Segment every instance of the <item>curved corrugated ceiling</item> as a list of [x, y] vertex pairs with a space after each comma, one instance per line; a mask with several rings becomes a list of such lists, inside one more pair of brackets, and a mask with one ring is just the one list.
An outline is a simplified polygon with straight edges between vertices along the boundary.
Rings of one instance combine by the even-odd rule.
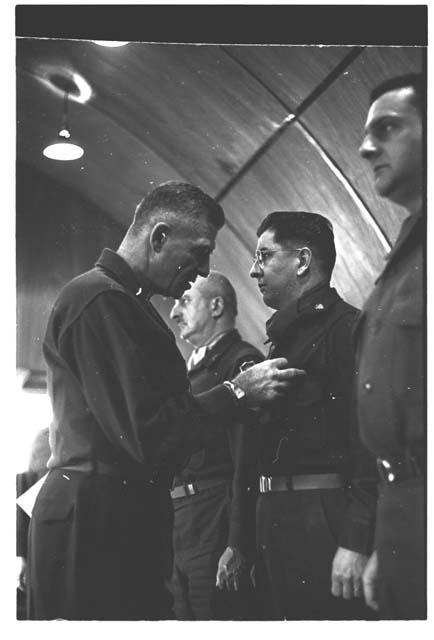
[[[329, 216], [334, 224], [339, 255], [333, 281], [348, 301], [361, 305], [381, 268], [388, 245], [394, 241], [405, 212], [393, 208], [373, 193], [371, 177], [357, 154], [371, 87], [390, 75], [421, 69], [423, 49], [415, 47], [336, 47], [168, 45], [135, 43], [115, 50], [80, 41], [22, 39], [17, 42], [17, 140], [18, 172], [22, 163], [82, 197], [122, 226], [128, 225], [138, 199], [159, 182], [171, 179], [191, 181], [221, 199], [229, 223], [220, 236], [212, 264], [231, 277], [240, 298], [240, 326], [246, 336], [260, 346], [263, 339], [263, 322], [268, 315], [248, 274], [258, 223], [272, 209], [300, 209], [317, 211]], [[61, 98], [40, 81], [49, 68], [82, 74], [94, 92], [87, 104], [71, 104], [71, 130], [87, 151], [81, 160], [66, 164], [43, 158], [41, 150], [54, 137], [60, 120]], [[49, 287], [51, 266], [39, 276]], [[170, 303], [160, 300], [160, 306], [165, 313]], [[19, 289], [30, 276], [23, 273]]]

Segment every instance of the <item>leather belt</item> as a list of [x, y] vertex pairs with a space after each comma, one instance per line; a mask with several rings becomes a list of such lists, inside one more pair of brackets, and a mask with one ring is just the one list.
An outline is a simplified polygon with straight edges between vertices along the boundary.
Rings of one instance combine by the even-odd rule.
[[122, 477], [122, 473], [112, 465], [106, 463], [100, 462], [93, 463], [90, 461], [85, 461], [70, 465], [64, 465], [56, 469], [63, 469], [76, 471], [89, 472], [95, 471], [96, 472], [105, 475]]
[[199, 480], [192, 483], [187, 483], [183, 485], [179, 485], [175, 487], [171, 492], [171, 498], [176, 499], [194, 495], [204, 490], [227, 484], [229, 480], [223, 479], [211, 479], [207, 480], [205, 479], [203, 480]]
[[259, 480], [259, 492], [264, 493], [286, 491], [332, 489], [342, 488], [348, 486], [342, 475], [337, 473], [328, 473], [326, 474], [311, 474], [299, 475], [277, 476], [261, 476]]
[[404, 481], [419, 478], [423, 479], [425, 477], [424, 466], [421, 459], [416, 456], [407, 455], [409, 456], [397, 457], [391, 457], [386, 459], [382, 458], [377, 458], [377, 466], [380, 477], [386, 484], [391, 485]]
[[145, 471], [127, 470], [120, 468], [110, 464], [99, 461], [95, 463], [89, 460], [78, 463], [69, 465], [64, 465], [51, 469], [52, 471], [59, 470], [57, 471], [68, 470], [82, 472], [91, 472], [116, 478], [122, 481], [124, 485], [131, 483], [135, 485], [139, 485], [160, 487], [164, 487], [168, 488], [169, 482], [156, 476], [152, 478], [146, 476]]

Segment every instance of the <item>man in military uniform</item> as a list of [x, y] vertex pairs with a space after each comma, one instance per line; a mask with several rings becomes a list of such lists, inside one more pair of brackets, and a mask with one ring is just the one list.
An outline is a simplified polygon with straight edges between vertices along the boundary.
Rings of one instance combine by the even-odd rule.
[[424, 309], [424, 247], [425, 229], [424, 200], [423, 125], [425, 113], [425, 81], [422, 75], [412, 74], [387, 80], [373, 91], [360, 153], [372, 168], [377, 193], [409, 211], [395, 245], [387, 257], [387, 263], [363, 309], [356, 333], [359, 374], [357, 386], [357, 408], [362, 439], [377, 458], [380, 477], [380, 493], [378, 502], [375, 549], [363, 576], [366, 601], [386, 619], [420, 619], [426, 617], [426, 521], [425, 498], [426, 461], [424, 357], [425, 351]]
[[[246, 432], [224, 420], [225, 428], [215, 434], [205, 447], [191, 456], [182, 470], [175, 476], [172, 497], [174, 509], [174, 567], [173, 578], [174, 608], [177, 618], [185, 620], [240, 619], [253, 616], [254, 612], [249, 609], [248, 565], [254, 549], [254, 503], [248, 480], [251, 456]], [[225, 381], [234, 378], [244, 367], [263, 360], [262, 354], [250, 344], [242, 340], [235, 326], [237, 311], [236, 294], [228, 278], [213, 270], [207, 278], [199, 277], [172, 307], [171, 316], [178, 324], [181, 338], [195, 346], [188, 363], [189, 377], [193, 393], [201, 393]], [[216, 590], [216, 583], [223, 591]]]
[[290, 384], [298, 372], [283, 368], [287, 362], [282, 359], [258, 364], [209, 391], [195, 396], [190, 393], [185, 364], [172, 333], [149, 300], [156, 293], [179, 298], [199, 274], [206, 277], [218, 230], [224, 223], [223, 211], [215, 201], [195, 186], [177, 182], [163, 184], [143, 198], [137, 207], [133, 221], [116, 253], [106, 248], [94, 268], [71, 281], [61, 291], [49, 319], [43, 347], [48, 367], [48, 384], [55, 416], [50, 427], [51, 454], [48, 464], [49, 474], [36, 500], [31, 519], [28, 552], [29, 618], [34, 619], [158, 619], [172, 617], [171, 598], [166, 584], [171, 572], [172, 505], [169, 490], [174, 473], [186, 456], [203, 445], [209, 435], [222, 428], [222, 419], [241, 414], [245, 403], [272, 400]]
[[295, 367], [305, 371], [305, 377], [299, 377], [287, 395], [273, 404], [267, 415], [263, 414], [259, 448], [260, 483], [257, 510], [258, 563], [256, 569], [256, 583], [264, 601], [268, 599], [266, 617], [281, 619], [338, 619], [371, 618], [371, 613], [362, 598], [362, 574], [372, 548], [373, 519], [375, 510], [375, 465], [360, 444], [353, 414], [352, 396], [354, 367], [351, 333], [357, 310], [342, 300], [329, 283], [336, 257], [332, 225], [325, 217], [314, 213], [281, 211], [269, 214], [259, 226], [257, 247], [250, 275], [256, 279], [265, 304], [277, 311], [267, 322], [267, 334], [271, 342], [270, 357], [283, 356]]

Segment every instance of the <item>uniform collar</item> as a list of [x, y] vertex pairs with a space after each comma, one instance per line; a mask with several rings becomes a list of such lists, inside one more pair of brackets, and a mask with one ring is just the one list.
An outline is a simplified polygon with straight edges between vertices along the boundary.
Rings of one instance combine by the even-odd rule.
[[114, 278], [117, 281], [130, 291], [141, 298], [148, 300], [152, 294], [150, 283], [147, 281], [140, 282], [135, 274], [125, 260], [118, 254], [111, 249], [105, 248], [97, 261], [95, 266], [100, 267], [109, 272]]
[[275, 345], [290, 326], [296, 322], [301, 317], [312, 316], [322, 316], [339, 298], [339, 296], [334, 288], [330, 287], [329, 283], [321, 283], [308, 291], [297, 300], [277, 311], [266, 323], [266, 331], [269, 338]]

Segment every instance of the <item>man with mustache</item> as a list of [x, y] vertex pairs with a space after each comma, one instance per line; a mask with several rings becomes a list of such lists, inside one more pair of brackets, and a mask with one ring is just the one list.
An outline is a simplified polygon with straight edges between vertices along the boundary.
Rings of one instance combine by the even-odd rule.
[[364, 590], [367, 603], [386, 619], [422, 619], [426, 617], [426, 512], [425, 503], [426, 457], [424, 356], [426, 352], [425, 333], [424, 245], [425, 231], [424, 188], [424, 121], [426, 110], [426, 89], [424, 77], [418, 73], [388, 79], [373, 90], [360, 153], [372, 168], [376, 193], [408, 211], [395, 245], [387, 257], [387, 263], [363, 309], [356, 333], [359, 374], [357, 385], [357, 406], [361, 437], [378, 461], [380, 487], [377, 515], [375, 550], [364, 573]]
[[[176, 474], [171, 494], [174, 508], [174, 569], [173, 576], [174, 610], [179, 620], [244, 619], [253, 616], [248, 574], [254, 548], [254, 499], [250, 490], [254, 481], [254, 471], [251, 467], [250, 441], [253, 435], [251, 426], [232, 425], [229, 420], [225, 420], [225, 427], [202, 449], [191, 456], [181, 471]], [[172, 307], [171, 316], [178, 325], [181, 338], [195, 347], [188, 361], [189, 378], [193, 393], [200, 393], [236, 376], [242, 369], [262, 360], [262, 354], [252, 345], [242, 340], [235, 326], [237, 311], [237, 298], [234, 288], [224, 275], [212, 270], [206, 279], [200, 276]]]
[[48, 368], [48, 385], [55, 415], [50, 430], [49, 474], [37, 498], [32, 515], [28, 553], [29, 615], [30, 619], [90, 619], [105, 620], [162, 619], [172, 617], [171, 598], [166, 586], [171, 570], [172, 505], [169, 491], [174, 473], [184, 459], [221, 428], [222, 417], [237, 416], [251, 402], [271, 401], [289, 386], [298, 372], [287, 368], [284, 358], [260, 364], [203, 394], [192, 396], [183, 360], [172, 333], [149, 300], [154, 293], [179, 298], [199, 274], [206, 277], [217, 233], [224, 223], [223, 210], [213, 199], [192, 184], [165, 183], [144, 197], [135, 210], [134, 219], [116, 252], [105, 248], [94, 268], [69, 282], [60, 293], [49, 319], [43, 348]]

